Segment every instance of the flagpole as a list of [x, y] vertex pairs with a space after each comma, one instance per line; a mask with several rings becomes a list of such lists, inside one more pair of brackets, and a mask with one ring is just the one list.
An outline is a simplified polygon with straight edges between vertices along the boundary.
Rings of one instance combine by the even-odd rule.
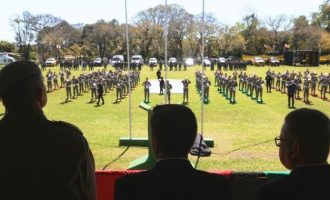
[[129, 120], [129, 140], [131, 140], [132, 136], [132, 123], [131, 106], [131, 89], [130, 70], [130, 64], [129, 53], [130, 49], [129, 46], [128, 31], [127, 8], [127, 0], [125, 0], [125, 10], [126, 28], [126, 38], [127, 54], [127, 58], [128, 76], [128, 99], [129, 103], [128, 101]]
[[164, 62], [165, 77], [164, 75], [165, 81], [165, 90], [164, 101], [166, 105], [168, 102], [167, 94], [168, 90], [167, 77], [167, 73], [168, 69], [167, 64], [167, 47], [168, 31], [168, 9], [167, 0], [165, 0], [165, 19], [164, 36], [164, 47], [165, 51]]

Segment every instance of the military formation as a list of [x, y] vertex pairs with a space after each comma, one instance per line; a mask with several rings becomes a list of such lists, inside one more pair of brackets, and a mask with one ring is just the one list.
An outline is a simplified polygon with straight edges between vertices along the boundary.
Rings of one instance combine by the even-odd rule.
[[204, 103], [209, 103], [210, 101], [209, 95], [209, 91], [211, 84], [211, 82], [203, 71], [196, 71], [195, 74], [195, 85], [197, 90], [201, 96]]
[[[308, 69], [302, 72], [293, 71], [277, 72], [269, 70], [266, 73], [264, 78], [260, 77], [255, 74], [247, 74], [244, 63], [232, 65], [226, 65], [219, 65], [217, 69], [214, 73], [214, 86], [217, 87], [217, 91], [222, 94], [232, 104], [237, 103], [236, 96], [237, 89], [259, 103], [263, 103], [263, 90], [264, 84], [266, 93], [270, 93], [274, 90], [288, 95], [288, 107], [294, 107], [294, 100], [302, 100], [306, 103], [310, 103], [310, 95], [326, 100], [327, 98], [327, 93], [330, 93], [330, 73], [322, 73], [318, 74]], [[140, 70], [137, 69], [133, 71], [123, 73], [122, 69], [110, 70], [103, 70], [84, 72], [77, 76], [72, 76], [69, 68], [65, 67], [61, 67], [59, 73], [53, 72], [49, 69], [45, 76], [48, 92], [61, 88], [66, 88], [66, 101], [70, 101], [89, 91], [91, 96], [91, 102], [97, 101], [97, 105], [104, 104], [103, 95], [107, 94], [110, 90], [114, 90], [116, 95], [115, 102], [120, 102], [126, 97], [129, 92], [129, 81], [131, 81], [131, 87], [133, 88], [138, 85], [140, 77]], [[210, 101], [210, 91], [211, 82], [204, 71], [195, 71], [196, 88], [205, 104]], [[168, 86], [167, 90], [168, 102], [171, 103], [171, 93], [172, 85], [161, 77], [160, 68], [157, 74], [160, 90], [159, 94], [162, 95], [166, 85]], [[187, 104], [189, 101], [189, 89], [190, 80], [186, 78], [181, 81], [183, 85], [183, 98], [182, 103]], [[148, 79], [141, 84], [144, 88], [144, 102], [150, 103], [150, 90], [151, 84]]]
[[[287, 71], [283, 73], [279, 72], [278, 73], [272, 72], [270, 70], [265, 73], [270, 75], [273, 79], [276, 85], [271, 87], [283, 93], [287, 93], [287, 89], [289, 85], [294, 84], [295, 89], [294, 90], [294, 98], [297, 100], [303, 99], [304, 103], [310, 103], [309, 96], [311, 95], [315, 97], [319, 97], [325, 100], [327, 99], [327, 93], [330, 93], [330, 73], [326, 74], [322, 73], [322, 72], [318, 75], [317, 73], [309, 71], [307, 68], [303, 73], [299, 72], [292, 71], [292, 72]], [[317, 91], [320, 91], [318, 96]], [[301, 92], [302, 94], [302, 99], [301, 96]]]
[[66, 90], [66, 102], [76, 98], [84, 93], [88, 92], [90, 89], [91, 97], [90, 103], [91, 102], [97, 101], [97, 105], [99, 105], [101, 99], [103, 105], [104, 103], [103, 94], [111, 91], [112, 90], [116, 90], [116, 97], [115, 102], [120, 102], [126, 97], [129, 92], [129, 80], [132, 89], [137, 85], [140, 80], [140, 71], [136, 70], [129, 73], [124, 73], [120, 70], [113, 71], [109, 70], [95, 71], [87, 73], [82, 73], [78, 76], [71, 76], [70, 70], [60, 71], [59, 73], [53, 72], [49, 70], [46, 75], [48, 92], [58, 88], [58, 82], [56, 85], [58, 74], [60, 74], [61, 86], [59, 87], [64, 87]]

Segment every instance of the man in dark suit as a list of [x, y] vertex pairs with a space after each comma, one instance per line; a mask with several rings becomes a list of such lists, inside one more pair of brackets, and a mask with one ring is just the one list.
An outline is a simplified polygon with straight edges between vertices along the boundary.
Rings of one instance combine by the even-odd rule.
[[326, 162], [329, 154], [330, 136], [330, 119], [323, 113], [313, 109], [302, 108], [291, 112], [286, 117], [282, 127], [280, 136], [275, 139], [276, 144], [279, 148], [279, 157], [282, 164], [291, 171], [289, 175], [266, 183], [259, 188], [256, 199], [261, 200], [294, 200], [292, 199], [306, 200], [317, 199], [317, 200], [330, 198], [330, 165]]
[[0, 171], [0, 199], [5, 199], [18, 200], [22, 199], [45, 200], [43, 199], [52, 200], [66, 199], [75, 200], [96, 200], [96, 194], [95, 169], [94, 159], [86, 139], [81, 131], [75, 126], [66, 122], [60, 121], [48, 120], [42, 109], [47, 103], [47, 95], [41, 72], [38, 66], [34, 63], [30, 61], [16, 61], [5, 66], [0, 72], [0, 97], [7, 112], [0, 121], [0, 156], [1, 160]]
[[161, 200], [165, 199], [178, 200], [200, 200], [217, 199], [221, 200], [230, 199], [230, 194], [229, 181], [227, 178], [217, 175], [194, 169], [188, 159], [188, 154], [196, 137], [197, 131], [197, 124], [195, 115], [189, 108], [181, 105], [169, 104], [154, 107], [154, 113], [151, 119], [151, 139], [153, 151], [158, 160], [155, 166], [150, 170], [135, 174], [131, 174], [118, 179], [115, 184], [115, 200], [134, 200], [138, 199], [149, 200], [153, 199]]

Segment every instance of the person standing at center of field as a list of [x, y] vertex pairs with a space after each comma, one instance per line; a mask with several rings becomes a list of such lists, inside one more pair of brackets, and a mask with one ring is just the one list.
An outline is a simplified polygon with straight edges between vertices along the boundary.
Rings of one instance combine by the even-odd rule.
[[102, 81], [100, 78], [97, 85], [97, 89], [98, 97], [97, 106], [101, 105], [100, 104], [100, 100], [102, 99], [102, 105], [104, 104], [104, 100], [103, 95], [104, 91], [104, 87], [102, 83]]
[[188, 103], [189, 101], [189, 93], [188, 88], [189, 90], [189, 84], [192, 82], [187, 78], [181, 81], [183, 85], [183, 103]]
[[167, 81], [167, 85], [166, 83], [167, 88], [167, 92], [168, 104], [171, 104], [171, 92], [172, 86], [169, 81], [168, 79]]
[[295, 108], [294, 105], [294, 97], [296, 89], [296, 84], [294, 80], [295, 79], [290, 79], [292, 80], [288, 80], [286, 84], [287, 88], [288, 102], [288, 107], [291, 108]]
[[144, 89], [144, 101], [145, 103], [149, 103], [150, 101], [150, 90], [151, 84], [149, 80], [148, 79], [147, 77], [146, 79], [143, 83]]

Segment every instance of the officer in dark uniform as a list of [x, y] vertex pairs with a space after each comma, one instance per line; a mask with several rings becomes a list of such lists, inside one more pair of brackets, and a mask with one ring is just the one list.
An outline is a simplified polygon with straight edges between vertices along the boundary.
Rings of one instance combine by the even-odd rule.
[[271, 93], [272, 79], [273, 79], [270, 73], [267, 73], [266, 78], [265, 76], [266, 84], [267, 92]]
[[288, 101], [288, 107], [290, 108], [294, 108], [294, 97], [296, 89], [296, 84], [294, 80], [295, 79], [291, 79], [287, 81], [286, 85], [287, 89]]
[[104, 97], [103, 99], [104, 88], [102, 82], [102, 81], [100, 78], [97, 85], [98, 98], [97, 105], [101, 105], [99, 104], [101, 99], [102, 99], [102, 106], [104, 103]]
[[[78, 128], [66, 122], [49, 120], [47, 118], [43, 112], [43, 108], [47, 103], [47, 95], [41, 72], [39, 68], [34, 62], [26, 61], [17, 61], [5, 66], [0, 72], [0, 95], [7, 112], [0, 121], [0, 155], [2, 163], [0, 166], [0, 193], [1, 199], [47, 199], [51, 200], [60, 199], [69, 199], [76, 200], [85, 199], [96, 200], [95, 168], [93, 156], [86, 139]], [[20, 166], [25, 163], [24, 167]]]
[[158, 81], [159, 80], [161, 79], [161, 70], [159, 68], [156, 73]]
[[162, 95], [163, 93], [164, 88], [165, 90], [165, 82], [162, 76], [159, 81], [160, 92], [159, 95]]

